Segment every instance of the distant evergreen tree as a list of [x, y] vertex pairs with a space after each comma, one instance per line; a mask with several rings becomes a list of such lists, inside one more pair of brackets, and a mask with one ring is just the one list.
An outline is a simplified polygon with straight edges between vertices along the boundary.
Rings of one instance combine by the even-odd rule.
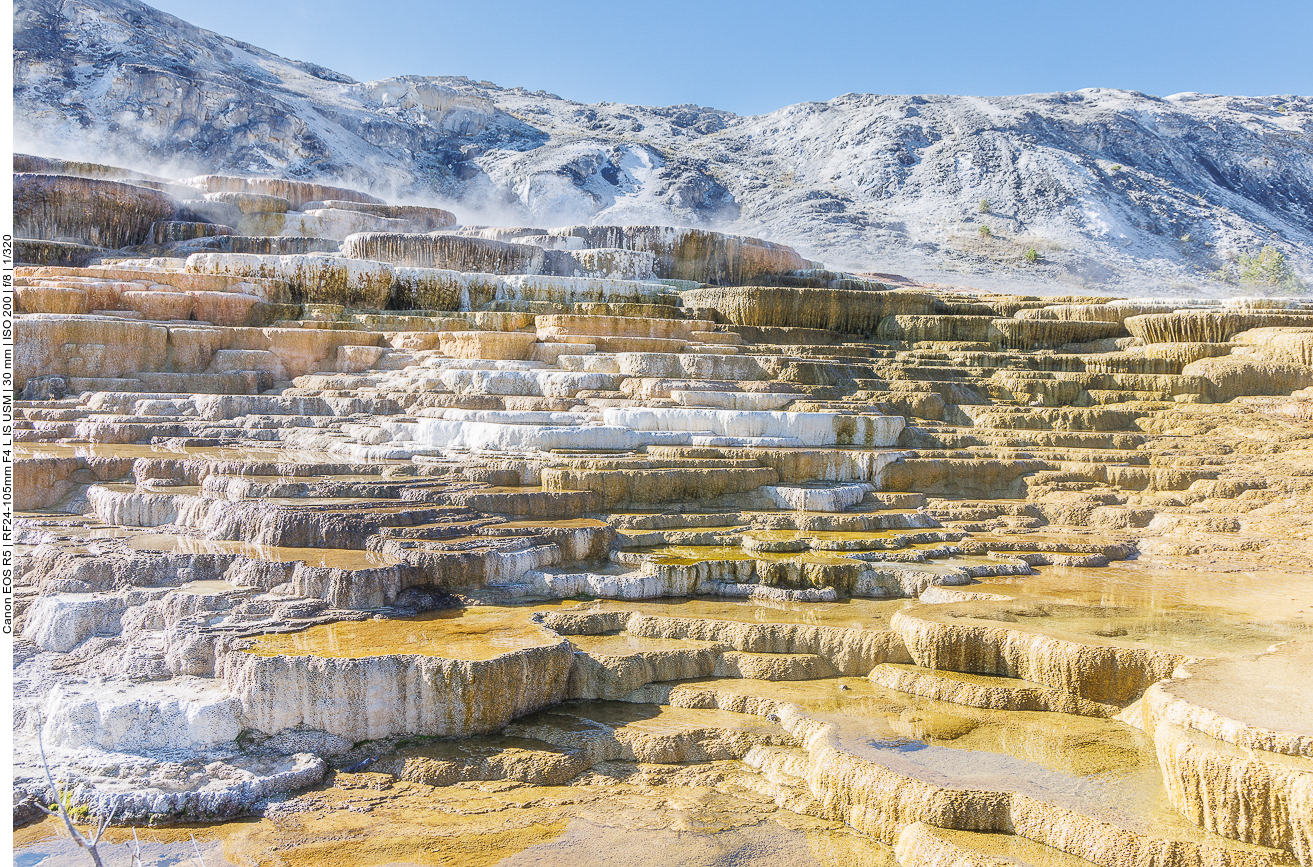
[[1240, 282], [1249, 285], [1297, 292], [1303, 290], [1303, 284], [1290, 267], [1284, 254], [1277, 248], [1271, 245], [1266, 245], [1255, 255], [1241, 254], [1237, 263]]

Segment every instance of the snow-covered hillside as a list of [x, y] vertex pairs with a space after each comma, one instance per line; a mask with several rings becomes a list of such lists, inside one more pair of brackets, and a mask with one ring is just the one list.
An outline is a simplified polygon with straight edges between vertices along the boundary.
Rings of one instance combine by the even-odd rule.
[[408, 76], [361, 84], [315, 64], [290, 60], [198, 28], [132, 0], [19, 0], [15, 5], [15, 147], [43, 155], [94, 159], [179, 175], [210, 172], [332, 179], [399, 200], [448, 206], [468, 223], [537, 225], [650, 222], [723, 228], [787, 243], [831, 266], [899, 273], [930, 280], [1059, 289], [1100, 286], [1133, 293], [1199, 291], [1229, 258], [1274, 244], [1307, 279], [1313, 279], [1313, 97], [1152, 96], [1110, 89], [1009, 97], [847, 95], [749, 118], [697, 106], [652, 107], [578, 103], [553, 95], [456, 78]]

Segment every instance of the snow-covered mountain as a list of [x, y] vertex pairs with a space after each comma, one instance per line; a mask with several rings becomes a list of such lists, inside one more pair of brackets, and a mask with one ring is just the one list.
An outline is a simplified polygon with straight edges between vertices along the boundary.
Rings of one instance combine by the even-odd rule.
[[448, 206], [468, 223], [537, 225], [650, 222], [717, 227], [788, 243], [833, 266], [992, 286], [1106, 287], [1135, 293], [1197, 291], [1229, 257], [1275, 245], [1306, 278], [1313, 276], [1313, 97], [1237, 97], [1179, 94], [1164, 99], [1115, 89], [1005, 97], [847, 95], [749, 117], [697, 106], [652, 107], [578, 103], [550, 94], [451, 77], [404, 76], [361, 84], [316, 64], [287, 59], [205, 30], [132, 0], [18, 0], [15, 5], [15, 132], [17, 149], [44, 155], [93, 159], [178, 175], [212, 172], [331, 179], [400, 200]]

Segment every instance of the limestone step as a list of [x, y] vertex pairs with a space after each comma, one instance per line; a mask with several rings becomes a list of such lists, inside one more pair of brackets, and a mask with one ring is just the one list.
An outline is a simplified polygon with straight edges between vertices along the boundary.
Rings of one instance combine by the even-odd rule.
[[540, 339], [568, 339], [567, 342], [592, 342], [587, 339], [571, 339], [588, 335], [604, 335], [615, 338], [634, 338], [673, 339], [685, 342], [692, 340], [695, 331], [713, 332], [714, 322], [698, 320], [609, 316], [547, 315], [536, 317], [536, 326]]
[[977, 707], [1017, 711], [1045, 711], [1111, 718], [1121, 712], [1121, 707], [1088, 701], [1066, 692], [1015, 678], [999, 677], [920, 668], [914, 665], [885, 663], [875, 667], [869, 676], [872, 682], [890, 689], [940, 701]]
[[493, 488], [454, 494], [449, 497], [452, 503], [487, 513], [539, 518], [573, 519], [582, 517], [599, 509], [604, 499], [595, 491], [590, 489], [536, 489]]
[[610, 552], [616, 539], [615, 529], [605, 522], [591, 518], [571, 519], [548, 518], [510, 521], [486, 521], [474, 531], [476, 535], [530, 537], [554, 544], [562, 551], [562, 563], [604, 560]]
[[1167, 406], [1178, 403], [1201, 402], [1196, 395], [1185, 394], [1174, 396], [1165, 392], [1155, 391], [1109, 390], [1090, 389], [1085, 392], [1093, 404], [1100, 405], [1111, 405], [1136, 402], [1141, 403], [1155, 403]]
[[[1056, 603], [1019, 601], [1009, 606], [1007, 619], [994, 619], [992, 602], [970, 602], [910, 607], [895, 614], [890, 624], [906, 638], [912, 661], [924, 668], [993, 676], [1018, 677], [1101, 704], [1124, 706], [1139, 698], [1154, 682], [1170, 675], [1188, 654], [1170, 645], [1169, 637], [1173, 631], [1190, 635], [1189, 623], [1164, 619], [1154, 624], [1153, 643], [1137, 640], [1118, 618], [1126, 614], [1115, 609]], [[1141, 634], [1145, 631], [1132, 617], [1128, 624]]]
[[708, 344], [721, 344], [739, 346], [743, 344], [743, 340], [738, 334], [730, 332], [702, 330], [693, 330], [690, 336], [693, 342]]
[[555, 467], [542, 470], [542, 482], [545, 490], [567, 492], [587, 492], [596, 495], [596, 508], [615, 506], [624, 503], [657, 503], [705, 498], [752, 491], [776, 480], [777, 475], [773, 469], [753, 466], [692, 468], [628, 468], [618, 466], [614, 469], [598, 469]]
[[[1105, 867], [1149, 862], [1154, 852], [1173, 851], [1189, 863], [1289, 864], [1289, 850], [1241, 842], [1199, 829], [1172, 809], [1151, 743], [1138, 732], [1115, 720], [1058, 714], [977, 709], [908, 696], [860, 680], [844, 679], [774, 682], [721, 679], [666, 685], [663, 694], [671, 706], [714, 707], [781, 715], [789, 732], [807, 733], [810, 751], [775, 747], [754, 749], [744, 760], [769, 780], [788, 787], [805, 778], [807, 789], [830, 805], [861, 805], [845, 815], [856, 828], [892, 843], [907, 824], [930, 818], [969, 829], [1022, 834], [1042, 845], [1060, 845]], [[899, 798], [869, 798], [866, 792], [900, 791]], [[1137, 769], [1127, 776], [1107, 773], [1114, 767]], [[988, 863], [949, 858], [935, 864]]]
[[674, 404], [683, 406], [738, 410], [769, 410], [782, 409], [798, 399], [799, 395], [795, 393], [788, 393], [696, 390], [698, 391], [670, 390], [669, 395]]
[[788, 681], [835, 677], [841, 674], [827, 659], [813, 654], [791, 654], [753, 653], [737, 651], [728, 651], [721, 654], [712, 673], [718, 677], [737, 677], [768, 681]]
[[863, 503], [876, 504], [883, 508], [906, 510], [923, 508], [927, 503], [927, 498], [924, 493], [887, 491], [868, 491], [863, 499]]
[[[1308, 809], [1310, 794], [1313, 790], [1313, 758], [1239, 746], [1156, 716], [1151, 707], [1144, 707], [1143, 719], [1153, 740], [1166, 785], [1167, 796], [1173, 807], [1208, 831], [1246, 844], [1282, 850], [1300, 864], [1313, 860], [1313, 818]], [[1242, 806], [1254, 792], [1262, 792], [1263, 809], [1249, 810]]]
[[594, 351], [608, 353], [635, 352], [677, 353], [683, 351], [690, 342], [684, 339], [644, 337], [621, 335], [572, 334], [548, 333], [546, 338], [550, 341], [594, 347]]
[[1077, 448], [1051, 449], [1047, 447], [1012, 444], [996, 444], [983, 443], [958, 449], [917, 449], [919, 457], [930, 459], [951, 459], [957, 457], [988, 457], [1002, 460], [1017, 459], [1029, 459], [1086, 464], [1096, 464], [1149, 465], [1150, 456], [1141, 452], [1116, 449], [1085, 449]]
[[980, 521], [1006, 516], [1031, 517], [1038, 516], [1035, 505], [1022, 501], [987, 501], [949, 500], [932, 498], [927, 501], [927, 513], [940, 520], [959, 521]]
[[[1240, 748], [1286, 755], [1313, 760], [1313, 721], [1308, 712], [1309, 682], [1299, 675], [1313, 662], [1313, 642], [1298, 639], [1275, 646], [1264, 653], [1236, 658], [1213, 659], [1190, 662], [1182, 676], [1155, 684], [1146, 694], [1146, 707], [1152, 716], [1181, 725]], [[1240, 671], [1252, 673], [1252, 680], [1239, 677]]]
[[789, 744], [794, 740], [775, 724], [750, 715], [714, 710], [692, 709], [614, 701], [581, 701], [564, 703], [516, 721], [505, 730], [508, 735], [531, 738], [598, 759], [616, 759], [666, 764], [741, 758], [756, 745]]
[[420, 363], [421, 357], [417, 352], [402, 350], [389, 350], [383, 354], [372, 367], [377, 370], [402, 370]]
[[921, 823], [915, 823], [905, 827], [898, 837], [895, 847], [895, 857], [900, 867], [946, 867], [951, 864], [966, 867], [1095, 867], [1095, 863], [1014, 834], [981, 832], [945, 829]]

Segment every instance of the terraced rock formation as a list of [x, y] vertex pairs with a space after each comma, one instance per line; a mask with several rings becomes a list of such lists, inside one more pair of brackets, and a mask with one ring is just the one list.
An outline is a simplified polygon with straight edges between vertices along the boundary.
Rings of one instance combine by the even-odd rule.
[[[1242, 298], [1219, 305], [892, 289], [755, 239], [655, 226], [548, 233], [455, 226], [448, 214], [392, 206], [352, 190], [257, 178], [127, 179], [112, 168], [20, 159], [18, 306], [16, 824], [49, 798], [37, 738], [76, 807], [130, 825], [166, 853], [180, 838], [170, 824], [191, 821], [214, 864], [593, 863], [622, 845], [660, 851], [663, 863], [702, 864], [730, 850], [777, 864], [1313, 865], [1313, 719], [1306, 673], [1313, 631], [1313, 306]], [[53, 825], [41, 821], [18, 832], [21, 852], [59, 854]]]

